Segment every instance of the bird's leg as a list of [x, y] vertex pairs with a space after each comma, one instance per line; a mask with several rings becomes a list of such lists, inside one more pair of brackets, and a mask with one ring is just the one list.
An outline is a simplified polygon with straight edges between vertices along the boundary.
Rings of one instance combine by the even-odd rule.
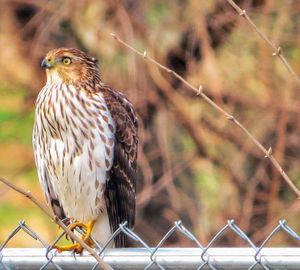
[[91, 221], [86, 225], [86, 232], [84, 236], [83, 235], [82, 240], [88, 244], [90, 246], [94, 246], [94, 242], [90, 239], [91, 233], [95, 223], [95, 220]]
[[[85, 224], [81, 222], [76, 222], [69, 225], [68, 228], [73, 231], [75, 229], [78, 227], [78, 228], [86, 230], [85, 231], [85, 232], [81, 239], [85, 242], [90, 246], [94, 245], [93, 244], [93, 243], [90, 239], [91, 234], [95, 221], [91, 221], [86, 224]], [[77, 253], [82, 253], [83, 249], [83, 248], [79, 243], [75, 243], [70, 245], [59, 246], [55, 245], [54, 248], [60, 253], [64, 251], [70, 251], [74, 250], [76, 254]]]
[[93, 220], [86, 224], [86, 231], [84, 237], [81, 239], [85, 241], [89, 239], [91, 235], [91, 233], [95, 223], [95, 220]]

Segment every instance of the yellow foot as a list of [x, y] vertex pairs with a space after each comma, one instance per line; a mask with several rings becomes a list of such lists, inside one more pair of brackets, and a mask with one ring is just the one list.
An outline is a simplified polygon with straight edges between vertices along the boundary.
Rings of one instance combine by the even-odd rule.
[[[74, 230], [77, 228], [84, 229], [84, 234], [81, 238], [85, 243], [92, 247], [94, 243], [93, 242], [90, 238], [93, 227], [95, 223], [95, 221], [88, 222], [90, 223], [85, 224], [81, 222], [76, 222], [69, 225], [68, 228], [73, 231]], [[83, 248], [79, 243], [75, 243], [70, 245], [60, 246], [55, 245], [54, 248], [60, 253], [64, 251], [73, 251], [78, 254], [82, 253], [83, 249]]]
[[83, 247], [78, 243], [75, 244], [60, 246], [55, 245], [54, 248], [57, 249], [58, 253], [60, 253], [64, 251], [73, 251], [78, 254], [81, 254], [83, 250]]

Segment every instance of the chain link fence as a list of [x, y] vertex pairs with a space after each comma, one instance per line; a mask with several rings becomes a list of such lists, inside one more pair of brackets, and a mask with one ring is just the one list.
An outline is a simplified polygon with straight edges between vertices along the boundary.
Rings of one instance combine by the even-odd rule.
[[[219, 231], [207, 245], [200, 243], [193, 233], [183, 226], [182, 221], [176, 221], [173, 227], [166, 233], [155, 247], [151, 247], [138, 235], [124, 224], [120, 224], [119, 228], [109, 239], [105, 245], [101, 246], [96, 243], [96, 249], [100, 257], [109, 265], [111, 269], [161, 269], [165, 270], [170, 269], [211, 269], [215, 270], [228, 269], [300, 269], [300, 248], [272, 248], [266, 247], [269, 241], [276, 235], [283, 232], [300, 244], [300, 237], [293, 229], [288, 226], [285, 220], [280, 220], [278, 224], [263, 242], [260, 246], [257, 246], [233, 220], [228, 220], [227, 224]], [[101, 269], [96, 260], [86, 252], [80, 255], [76, 255], [70, 252], [64, 252], [59, 254], [52, 248], [66, 233], [62, 233], [49, 247], [40, 236], [23, 221], [20, 221], [18, 225], [11, 233], [0, 247], [0, 269], [10, 270], [15, 269], [55, 269], [59, 270], [78, 269], [87, 269], [92, 270]], [[42, 248], [6, 248], [9, 241], [22, 231], [41, 244]], [[215, 247], [219, 239], [223, 237], [229, 231], [233, 233], [244, 241], [246, 246], [243, 248], [217, 248]], [[164, 248], [165, 241], [177, 232], [194, 243], [194, 247], [190, 248]], [[126, 233], [140, 248], [132, 248], [114, 249], [108, 248], [116, 236], [121, 232]]]

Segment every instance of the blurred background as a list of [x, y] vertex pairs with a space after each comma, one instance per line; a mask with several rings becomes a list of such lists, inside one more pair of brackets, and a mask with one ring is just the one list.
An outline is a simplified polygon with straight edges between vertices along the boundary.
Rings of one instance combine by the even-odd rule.
[[[102, 1], [94, 0], [70, 1], [0, 0], [0, 175], [6, 177], [44, 201], [44, 197], [38, 182], [31, 143], [31, 136], [34, 118], [34, 105], [37, 94], [45, 82], [45, 74], [38, 64], [48, 50], [62, 46], [79, 48], [98, 58], [103, 81], [125, 93], [134, 104], [139, 115], [140, 133], [136, 232], [151, 245], [155, 245], [173, 224], [177, 220], [182, 220], [184, 225], [196, 235], [200, 242], [207, 243], [231, 217], [257, 244], [267, 237], [279, 219], [285, 218], [291, 227], [300, 232], [299, 212], [300, 203], [277, 171], [247, 137], [233, 124], [217, 112], [171, 75], [157, 68], [125, 48], [112, 38], [110, 33], [114, 33], [136, 48], [147, 53], [161, 63], [174, 70], [195, 86], [203, 85], [205, 93], [219, 105], [243, 123], [266, 148], [272, 147], [274, 155], [294, 182], [300, 188], [300, 97], [299, 86], [266, 44], [234, 11], [225, 0], [177, 0], [172, 1], [150, 0], [144, 1], [124, 0]], [[296, 0], [236, 0], [268, 37], [282, 48], [284, 54], [296, 72], [300, 75], [300, 2]], [[58, 227], [26, 198], [0, 184], [0, 244], [23, 219], [49, 243], [59, 234]], [[14, 247], [33, 246], [38, 244], [19, 234], [9, 244]], [[221, 245], [231, 246], [242, 245], [242, 241], [235, 236], [228, 234], [219, 241]], [[191, 246], [181, 234], [168, 239], [167, 246]], [[274, 245], [292, 245], [291, 239], [282, 234], [272, 239]]]

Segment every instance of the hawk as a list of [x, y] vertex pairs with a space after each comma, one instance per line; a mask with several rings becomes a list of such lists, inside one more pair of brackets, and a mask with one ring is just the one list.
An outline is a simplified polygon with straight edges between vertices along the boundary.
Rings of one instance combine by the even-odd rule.
[[[100, 238], [96, 228], [99, 224], [103, 213], [107, 212], [111, 231], [114, 232], [125, 220], [130, 228], [134, 226], [135, 218], [136, 164], [137, 163], [138, 127], [136, 114], [133, 106], [125, 96], [102, 82], [96, 59], [77, 49], [71, 48], [60, 48], [49, 51], [40, 66], [46, 69], [47, 81], [37, 97], [33, 135], [33, 145], [38, 176], [47, 200], [56, 216], [61, 219], [70, 218], [75, 221], [70, 226], [71, 230], [78, 226], [86, 231], [82, 239], [88, 243], [91, 235], [96, 239]], [[121, 232], [115, 239], [115, 247], [123, 247], [127, 245], [127, 236]], [[82, 251], [82, 247], [78, 243], [57, 248], [59, 252], [73, 249], [78, 253]]]

